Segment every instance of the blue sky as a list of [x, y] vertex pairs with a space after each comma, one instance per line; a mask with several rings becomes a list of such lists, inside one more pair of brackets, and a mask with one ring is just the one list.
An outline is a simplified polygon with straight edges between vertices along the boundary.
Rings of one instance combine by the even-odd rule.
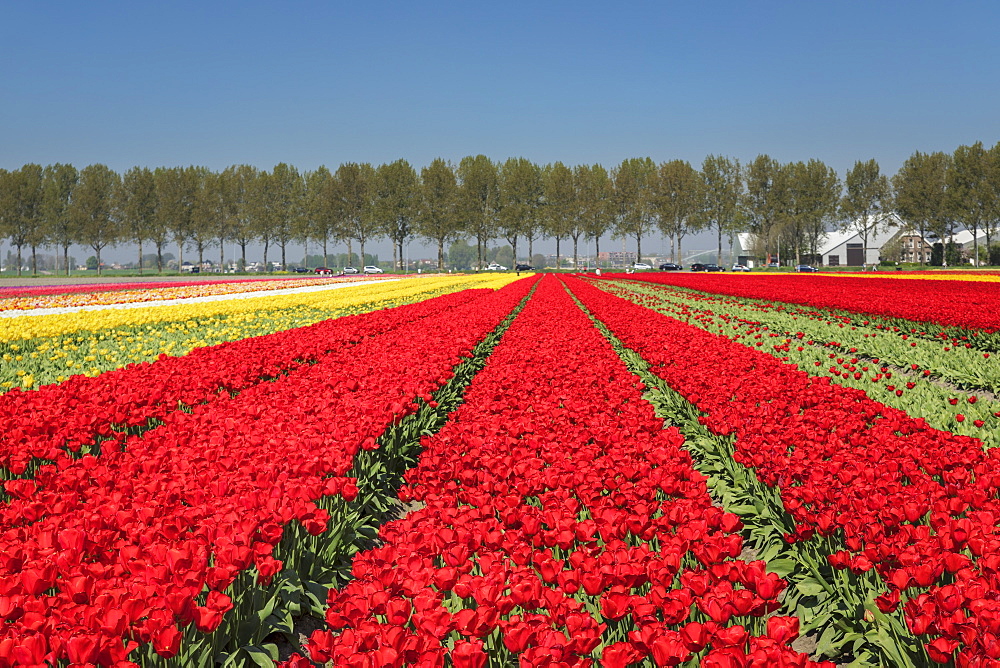
[[697, 166], [708, 153], [723, 154], [746, 161], [763, 152], [783, 161], [822, 159], [843, 174], [856, 160], [874, 158], [891, 174], [914, 151], [952, 150], [961, 143], [1000, 141], [1000, 2], [735, 2], [433, 2], [36, 2], [0, 1], [0, 167], [16, 168], [27, 162], [105, 163], [120, 172], [134, 165], [204, 165], [214, 169], [245, 162], [267, 169], [282, 160], [304, 170], [350, 161], [387, 162], [403, 157], [419, 168], [439, 156], [453, 161], [480, 152], [497, 159], [520, 155], [537, 162], [602, 163], [608, 168], [628, 157], [649, 155], [656, 161], [685, 158]]

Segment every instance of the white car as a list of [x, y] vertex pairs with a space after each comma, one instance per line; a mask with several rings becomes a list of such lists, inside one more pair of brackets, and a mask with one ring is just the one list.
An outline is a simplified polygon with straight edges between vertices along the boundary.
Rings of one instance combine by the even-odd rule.
[[748, 267], [741, 264], [734, 264], [732, 267], [732, 271], [737, 272], [748, 272], [752, 270]]
[[642, 270], [648, 270], [652, 269], [652, 266], [648, 264], [636, 262], [632, 266], [633, 269]]
[[504, 266], [497, 263], [490, 263], [486, 268], [486, 270], [491, 271], [506, 271], [508, 268]]
[[364, 266], [363, 271], [366, 274], [381, 274], [385, 272], [382, 269], [376, 266], [367, 265], [369, 266]]

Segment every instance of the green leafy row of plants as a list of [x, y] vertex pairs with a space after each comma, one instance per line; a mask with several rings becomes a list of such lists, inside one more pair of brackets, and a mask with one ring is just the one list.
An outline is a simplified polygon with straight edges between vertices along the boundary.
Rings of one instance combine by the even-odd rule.
[[632, 283], [609, 288], [615, 294], [704, 330], [729, 337], [795, 365], [809, 374], [831, 376], [836, 384], [861, 390], [883, 403], [925, 420], [935, 428], [978, 438], [988, 447], [1000, 446], [1000, 404], [991, 392], [966, 389], [947, 383], [941, 371], [953, 354], [964, 360], [970, 353], [1000, 380], [1000, 371], [994, 357], [983, 358], [984, 353], [952, 348], [937, 357], [920, 358], [930, 367], [896, 358], [890, 361], [869, 348], [868, 355], [859, 347], [876, 340], [907, 342], [899, 336], [883, 335], [876, 339], [850, 327], [836, 328], [833, 333], [838, 339], [825, 338], [815, 329], [831, 325], [782, 312], [763, 309], [754, 312], [729, 299], [689, 301], [682, 293], [664, 290], [647, 290], [644, 286]]

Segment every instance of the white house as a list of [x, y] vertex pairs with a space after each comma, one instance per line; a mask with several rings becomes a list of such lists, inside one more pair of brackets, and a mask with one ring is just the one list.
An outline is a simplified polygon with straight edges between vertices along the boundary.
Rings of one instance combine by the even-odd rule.
[[[901, 230], [907, 230], [911, 227], [897, 215], [893, 213], [888, 215], [884, 223], [877, 226], [877, 230], [869, 234], [867, 241], [867, 255], [865, 251], [865, 243], [855, 225], [849, 226], [846, 231], [837, 230], [825, 233], [819, 240], [816, 248], [820, 257], [819, 263], [825, 266], [857, 266], [877, 264], [880, 260], [880, 249], [900, 234]], [[736, 236], [733, 255], [740, 264], [747, 264], [755, 258], [754, 247], [754, 235], [750, 233], [741, 233]], [[786, 259], [794, 261], [794, 258], [782, 258], [783, 264], [787, 264]]]
[[[828, 233], [820, 242], [818, 250], [824, 266], [856, 266], [877, 264], [881, 258], [881, 248], [898, 235], [900, 231], [910, 228], [896, 213], [890, 213], [885, 221], [876, 226], [875, 230], [870, 232], [866, 244], [858, 230], [856, 224], [850, 225], [846, 230]], [[867, 254], [864, 252], [867, 244]]]

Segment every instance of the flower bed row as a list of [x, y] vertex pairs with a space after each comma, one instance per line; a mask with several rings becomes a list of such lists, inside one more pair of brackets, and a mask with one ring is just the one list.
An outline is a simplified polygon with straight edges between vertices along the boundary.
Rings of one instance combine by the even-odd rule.
[[[256, 618], [260, 611], [242, 609], [253, 604], [254, 590], [243, 590], [244, 572], [253, 571], [258, 585], [264, 585], [283, 569], [272, 553], [293, 519], [313, 536], [339, 530], [348, 518], [335, 514], [356, 492], [354, 480], [346, 475], [358, 450], [373, 447], [384, 428], [417, 409], [417, 402], [448, 381], [457, 362], [502, 321], [531, 287], [524, 281], [462, 306], [423, 319], [410, 331], [394, 331], [371, 338], [271, 382], [256, 385], [231, 398], [224, 396], [186, 412], [167, 414], [161, 427], [125, 440], [124, 449], [39, 468], [35, 479], [7, 481], [4, 486], [13, 499], [0, 509], [0, 618], [0, 665], [32, 665], [60, 661], [114, 665], [138, 652], [151, 659], [174, 656], [184, 665], [200, 664], [220, 650], [220, 644], [195, 643], [192, 630], [211, 633], [230, 616]], [[213, 643], [233, 643], [233, 637], [213, 637]]]
[[206, 403], [223, 394], [233, 395], [262, 382], [322, 361], [326, 354], [342, 355], [351, 345], [391, 331], [419, 325], [419, 320], [485, 298], [492, 290], [467, 290], [405, 306], [334, 319], [296, 329], [197, 349], [181, 357], [166, 357], [91, 377], [77, 375], [60, 384], [45, 386], [34, 392], [14, 390], [0, 396], [0, 477], [19, 477], [34, 470], [38, 460], [53, 462], [80, 452], [99, 454], [101, 446], [119, 448], [128, 435], [150, 426], [175, 411]]
[[906, 333], [880, 332], [845, 324], [816, 313], [790, 313], [770, 305], [747, 304], [730, 298], [717, 298], [634, 282], [616, 283], [603, 281], [594, 284], [613, 293], [707, 331], [725, 336], [797, 365], [811, 375], [828, 376], [837, 384], [863, 390], [872, 397], [916, 417], [925, 418], [932, 427], [981, 438], [988, 447], [1000, 445], [1000, 405], [994, 398], [1000, 387], [1000, 357], [949, 342], [920, 340], [919, 346]]
[[[409, 472], [399, 498], [421, 507], [382, 529], [383, 546], [356, 556], [353, 571], [356, 579], [339, 591], [331, 590], [327, 618], [330, 629], [314, 632], [308, 646], [311, 660], [342, 666], [463, 666], [506, 665], [625, 666], [639, 661], [672, 666], [700, 655], [705, 666], [760, 666], [809, 665], [807, 658], [788, 648], [797, 633], [798, 619], [772, 615], [785, 584], [761, 562], [743, 561], [739, 519], [715, 507], [675, 428], [666, 430], [640, 395], [642, 387], [553, 277], [546, 278], [471, 384], [464, 403], [440, 433], [427, 439], [418, 467]], [[288, 666], [310, 665], [298, 656]]]
[[27, 316], [4, 320], [0, 333], [0, 389], [15, 387], [31, 388], [63, 380], [75, 374], [93, 375], [129, 364], [156, 359], [161, 354], [182, 355], [196, 348], [309, 325], [333, 317], [390, 307], [467, 288], [498, 288], [512, 281], [515, 277], [449, 277], [393, 281], [376, 285], [348, 286], [320, 292], [256, 297], [247, 299], [120, 310], [115, 309], [61, 315]]
[[780, 490], [785, 509], [799, 523], [787, 538], [791, 541], [817, 540], [826, 544], [830, 563], [837, 568], [878, 575], [867, 595], [884, 614], [901, 614], [912, 633], [926, 638], [925, 648], [934, 661], [978, 665], [1000, 657], [996, 641], [1000, 611], [1000, 526], [1000, 476], [997, 465], [1000, 450], [984, 451], [979, 440], [934, 429], [855, 390], [833, 386], [827, 377], [812, 377], [768, 355], [621, 300], [578, 280], [571, 285], [583, 301], [622, 341], [649, 360], [652, 371], [706, 414], [702, 422], [717, 435], [735, 435], [735, 460], [754, 470], [761, 481]]
[[0, 285], [0, 311], [147, 301], [151, 299], [168, 299], [259, 290], [298, 286], [307, 283], [302, 279], [280, 279], [273, 282], [273, 286], [267, 285], [273, 280], [261, 278], [237, 278], [231, 279], [180, 281], [138, 281], [114, 283], [94, 283], [36, 286]]
[[863, 282], [827, 275], [804, 275], [660, 273], [656, 274], [638, 274], [627, 278], [682, 287], [719, 294], [808, 305], [820, 308], [845, 310], [895, 318], [992, 331], [1000, 330], [1000, 295], [988, 285], [976, 282], [940, 280], [926, 280], [912, 281], [870, 277]]

